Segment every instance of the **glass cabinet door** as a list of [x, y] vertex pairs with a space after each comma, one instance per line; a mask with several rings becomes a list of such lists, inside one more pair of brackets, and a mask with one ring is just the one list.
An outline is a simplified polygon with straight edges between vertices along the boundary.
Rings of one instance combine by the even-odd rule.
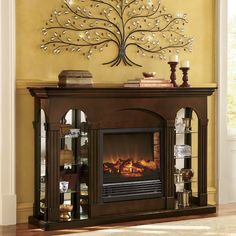
[[59, 157], [60, 169], [59, 192], [60, 190], [60, 217], [59, 217], [61, 221], [69, 221], [75, 219], [79, 220], [88, 219], [88, 211], [89, 207], [88, 198], [88, 188], [89, 190], [88, 181], [89, 178], [88, 173], [88, 141], [88, 126], [86, 116], [82, 111], [78, 110], [69, 110], [65, 116], [61, 119], [60, 124], [60, 136], [61, 144]]
[[39, 177], [39, 190], [38, 192], [39, 196], [38, 195], [35, 197], [39, 197], [39, 199], [40, 200], [35, 202], [39, 202], [39, 206], [37, 206], [38, 211], [37, 214], [42, 216], [44, 219], [46, 216], [46, 185], [47, 181], [46, 168], [46, 129], [45, 125], [46, 123], [46, 119], [44, 110], [41, 109], [40, 111], [39, 118], [39, 125], [37, 130], [40, 138], [38, 139], [39, 141], [39, 156], [38, 154], [39, 162], [39, 167], [36, 171], [36, 176], [38, 173]]
[[177, 114], [175, 122], [176, 139], [176, 143], [174, 147], [174, 161], [175, 165], [174, 172], [175, 193], [176, 201], [176, 208], [182, 208], [191, 206], [197, 203], [198, 189], [198, 126], [198, 119], [196, 113], [189, 108], [182, 108]]

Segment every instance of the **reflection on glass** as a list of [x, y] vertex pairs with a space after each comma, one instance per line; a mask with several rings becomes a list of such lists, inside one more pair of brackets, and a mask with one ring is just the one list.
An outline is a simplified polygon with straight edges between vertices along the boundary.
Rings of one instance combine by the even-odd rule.
[[176, 143], [173, 148], [174, 153], [175, 169], [173, 178], [174, 178], [176, 198], [176, 208], [185, 207], [190, 207], [193, 203], [191, 198], [197, 196], [197, 194], [193, 195], [192, 196], [192, 192], [198, 192], [198, 167], [198, 118], [195, 112], [190, 108], [183, 108], [178, 111], [175, 122], [176, 139]]
[[45, 136], [46, 138], [46, 132], [45, 127], [46, 119], [44, 111], [41, 108], [40, 113], [40, 138], [41, 136], [40, 145], [40, 164], [41, 162], [40, 169], [40, 182], [39, 186], [40, 190], [39, 192], [40, 196], [40, 204], [39, 209], [40, 207], [40, 213], [44, 214], [45, 212], [46, 204], [45, 206], [46, 201], [45, 200], [46, 182], [46, 141]]

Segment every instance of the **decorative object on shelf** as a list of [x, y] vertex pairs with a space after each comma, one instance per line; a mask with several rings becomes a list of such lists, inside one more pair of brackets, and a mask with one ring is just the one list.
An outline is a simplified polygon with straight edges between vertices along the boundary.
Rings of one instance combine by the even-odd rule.
[[65, 118], [64, 117], [61, 121], [60, 128], [60, 136], [62, 137], [69, 134], [70, 132], [70, 128], [72, 128], [72, 125], [71, 124], [67, 124], [67, 122]]
[[174, 181], [175, 185], [177, 183], [183, 183], [182, 173], [180, 173], [180, 172], [177, 168], [174, 174]]
[[82, 209], [82, 213], [87, 214], [88, 212], [88, 199], [80, 199], [80, 204]]
[[59, 184], [59, 188], [61, 193], [64, 193], [68, 191], [69, 183], [68, 181], [60, 181]]
[[86, 139], [85, 142], [81, 147], [80, 153], [82, 156], [86, 156], [88, 153], [88, 142]]
[[73, 190], [75, 190], [79, 179], [79, 174], [75, 173], [77, 174], [73, 173], [64, 173], [66, 174], [61, 174], [61, 179], [64, 181], [68, 182], [68, 189]]
[[137, 87], [142, 87], [159, 88], [169, 88], [173, 87], [173, 85], [169, 80], [161, 79], [160, 79], [156, 77], [155, 78], [156, 72], [143, 72], [143, 76], [145, 77], [134, 79], [129, 79], [123, 86], [128, 88]]
[[40, 211], [43, 213], [45, 213], [46, 207], [45, 202], [46, 204], [46, 202], [45, 198], [44, 198], [40, 200]]
[[178, 192], [176, 193], [177, 195], [178, 206], [181, 207], [189, 207], [189, 200], [191, 193], [191, 191], [189, 190], [185, 190], [184, 188], [183, 192]]
[[73, 205], [67, 204], [63, 204], [61, 205], [60, 206], [60, 219], [64, 221], [68, 221], [72, 219], [71, 218], [70, 214], [73, 209]]
[[175, 123], [175, 130], [177, 134], [181, 134], [185, 132], [185, 125], [182, 121], [181, 123], [181, 119], [176, 118]]
[[75, 138], [80, 136], [80, 129], [70, 129], [70, 135], [69, 133], [70, 137]]
[[193, 119], [189, 118], [185, 117], [186, 118], [182, 118], [183, 123], [185, 127], [185, 132], [190, 132], [191, 130], [191, 120]]
[[190, 65], [189, 61], [183, 61], [181, 64], [180, 70], [182, 70], [183, 76], [182, 78], [183, 82], [180, 86], [181, 87], [190, 87], [190, 84], [188, 82], [188, 71], [190, 67]]
[[86, 135], [88, 132], [88, 123], [86, 122], [81, 122], [80, 125], [80, 130], [82, 135]]
[[82, 183], [81, 186], [81, 191], [80, 192], [81, 196], [88, 196], [88, 185], [87, 187], [86, 183]]
[[60, 151], [60, 164], [61, 166], [74, 164], [73, 152], [72, 151], [68, 149], [67, 145], [66, 144], [64, 149]]
[[178, 87], [177, 83], [176, 82], [176, 67], [178, 63], [178, 55], [171, 55], [169, 59], [168, 65], [169, 63], [171, 70], [170, 80], [174, 87]]
[[191, 146], [187, 145], [174, 145], [174, 156], [177, 158], [182, 158], [191, 156], [192, 150]]
[[59, 80], [58, 85], [60, 87], [89, 87], [93, 85], [92, 75], [89, 71], [85, 70], [64, 70], [62, 71], [61, 71], [58, 77]]
[[101, 0], [64, 0], [64, 2], [59, 10], [54, 10], [42, 31], [44, 38], [40, 47], [44, 50], [51, 49], [53, 53], [58, 54], [64, 51], [75, 53], [80, 53], [88, 59], [90, 59], [95, 51], [101, 52], [106, 50], [107, 47], [111, 46], [116, 47], [117, 55], [111, 60], [102, 65], [118, 66], [122, 61], [125, 66], [142, 66], [128, 56], [129, 48], [135, 47], [139, 55], [157, 59], [166, 60], [166, 55], [173, 52], [177, 53], [181, 50], [192, 52], [192, 43], [193, 39], [184, 34], [184, 26], [188, 21], [185, 14], [180, 13], [176, 14], [167, 13], [166, 7], [162, 6], [160, 0], [119, 0], [115, 1]]
[[142, 73], [145, 79], [146, 78], [151, 78], [149, 77], [154, 78], [156, 76], [156, 72], [144, 72]]
[[184, 181], [186, 181], [187, 182], [191, 180], [194, 175], [194, 173], [192, 169], [188, 169], [182, 168], [180, 171], [180, 172], [182, 175], [183, 182]]

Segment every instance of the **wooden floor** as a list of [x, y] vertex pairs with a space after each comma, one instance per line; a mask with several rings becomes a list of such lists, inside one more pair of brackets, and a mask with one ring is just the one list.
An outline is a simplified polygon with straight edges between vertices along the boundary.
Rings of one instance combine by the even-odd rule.
[[221, 205], [217, 207], [217, 213], [215, 214], [206, 215], [190, 216], [186, 216], [175, 218], [156, 219], [152, 220], [138, 221], [129, 222], [116, 224], [91, 227], [89, 227], [77, 229], [59, 230], [55, 231], [44, 231], [33, 226], [28, 224], [18, 224], [15, 226], [0, 226], [0, 236], [6, 235], [7, 236], [45, 236], [55, 235], [66, 234], [83, 232], [88, 231], [92, 231], [100, 229], [104, 229], [111, 228], [115, 226], [131, 226], [143, 224], [148, 224], [162, 222], [167, 222], [179, 220], [194, 219], [202, 218], [205, 217], [214, 216], [216, 217], [220, 215], [236, 215], [236, 203], [232, 203], [234, 204], [229, 204]]

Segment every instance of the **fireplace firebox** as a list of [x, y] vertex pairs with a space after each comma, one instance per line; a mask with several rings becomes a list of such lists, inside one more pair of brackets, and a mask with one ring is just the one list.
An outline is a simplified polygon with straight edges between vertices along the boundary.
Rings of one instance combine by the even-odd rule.
[[105, 129], [101, 130], [100, 141], [101, 139], [100, 153], [102, 164], [102, 171], [101, 171], [103, 183], [102, 184], [102, 196], [103, 202], [107, 202], [125, 200], [158, 197], [162, 196], [162, 186], [161, 161], [161, 152], [160, 148], [161, 138], [161, 129], [153, 128], [135, 128], [131, 129]]

